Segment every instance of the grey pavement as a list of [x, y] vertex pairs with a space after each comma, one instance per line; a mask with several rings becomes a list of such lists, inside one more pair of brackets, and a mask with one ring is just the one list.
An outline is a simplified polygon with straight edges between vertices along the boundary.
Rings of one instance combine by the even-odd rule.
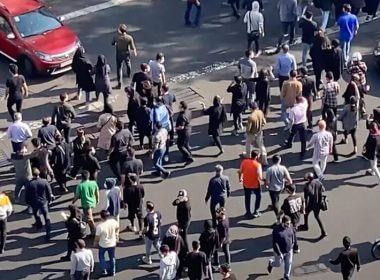
[[[228, 106], [230, 99], [225, 90], [236, 71], [236, 67], [230, 66], [172, 86], [181, 99], [187, 100], [193, 113], [193, 130], [191, 142], [196, 160], [193, 164], [184, 168], [176, 148], [172, 148], [170, 169], [173, 175], [167, 180], [163, 181], [148, 175], [151, 168], [151, 161], [139, 151], [138, 157], [143, 159], [146, 172], [142, 179], [147, 193], [147, 200], [153, 200], [162, 214], [165, 227], [175, 222], [175, 209], [171, 205], [179, 189], [186, 188], [190, 196], [192, 207], [192, 223], [190, 229], [190, 241], [198, 238], [204, 220], [209, 218], [209, 208], [203, 203], [208, 181], [216, 164], [222, 164], [232, 183], [232, 194], [226, 205], [231, 226], [231, 239], [232, 268], [239, 279], [279, 279], [282, 275], [281, 269], [276, 269], [270, 277], [266, 273], [267, 260], [272, 255], [270, 226], [274, 221], [274, 214], [266, 211], [260, 219], [248, 220], [243, 219], [244, 208], [242, 186], [238, 183], [237, 172], [240, 161], [239, 155], [244, 149], [244, 135], [231, 136], [232, 122], [228, 125], [222, 138], [226, 153], [216, 158], [217, 148], [210, 146], [207, 134], [208, 119], [201, 115], [199, 103], [203, 98], [193, 93], [190, 88], [204, 97], [205, 102], [209, 105], [215, 93], [222, 95]], [[327, 280], [340, 279], [339, 268], [328, 265], [328, 259], [336, 257], [341, 249], [341, 240], [344, 235], [350, 235], [361, 255], [363, 266], [355, 279], [376, 280], [380, 272], [379, 264], [370, 255], [371, 242], [380, 234], [380, 223], [378, 217], [380, 206], [378, 202], [380, 187], [371, 187], [376, 181], [375, 177], [363, 176], [368, 164], [362, 157], [348, 156], [353, 147], [349, 144], [338, 146], [338, 152], [342, 155], [339, 164], [328, 163], [326, 185], [330, 209], [321, 215], [330, 236], [318, 242], [319, 231], [314, 218], [310, 218], [310, 231], [299, 233], [301, 253], [294, 257], [292, 275], [294, 279]], [[141, 4], [130, 3], [120, 8], [114, 8], [74, 20], [69, 23], [79, 34], [93, 60], [98, 52], [104, 52], [113, 64], [113, 50], [108, 46], [115, 27], [121, 19], [127, 17], [141, 49], [139, 57], [134, 60], [135, 65], [153, 56], [155, 52], [163, 49], [167, 55], [167, 71], [173, 76], [198, 69], [217, 61], [228, 61], [238, 58], [245, 46], [244, 27], [237, 23], [205, 23], [202, 29], [186, 29], [181, 26], [183, 3], [172, 2], [168, 12], [173, 11], [173, 18], [164, 17], [158, 22], [147, 22], [141, 25], [141, 13], [148, 18], [162, 15], [162, 2], [152, 3], [157, 7], [154, 11], [143, 9]], [[0, 258], [0, 275], [7, 275], [7, 279], [68, 279], [69, 263], [59, 263], [59, 258], [66, 250], [66, 231], [59, 213], [66, 208], [72, 197], [71, 193], [62, 195], [55, 189], [58, 198], [51, 207], [51, 215], [53, 223], [53, 238], [51, 243], [43, 244], [43, 232], [35, 232], [31, 227], [33, 220], [29, 215], [17, 213], [10, 217], [7, 250]], [[284, 164], [288, 166], [293, 178], [300, 179], [304, 173], [311, 170], [311, 159], [300, 161], [298, 157], [300, 146], [298, 142], [289, 150], [282, 150], [280, 146], [287, 136], [279, 119], [279, 101], [277, 85], [275, 81], [272, 88], [273, 99], [267, 127], [265, 131], [265, 143], [270, 155], [277, 153], [282, 155]], [[122, 232], [120, 246], [116, 249], [118, 273], [115, 279], [157, 279], [158, 259], [156, 254], [153, 267], [142, 265], [139, 261], [144, 251], [143, 243], [136, 241], [134, 234]], [[66, 91], [75, 92], [73, 76], [69, 74], [49, 81], [33, 81], [31, 98], [27, 100], [24, 116], [27, 121], [34, 123], [43, 116], [50, 113], [59, 93]], [[371, 95], [366, 97], [369, 111], [379, 105], [380, 92], [379, 74], [376, 70], [370, 53], [380, 35], [379, 24], [375, 22], [362, 27], [353, 48], [362, 52], [369, 67], [368, 81], [372, 88]], [[77, 122], [92, 127], [102, 106], [96, 104], [91, 112], [83, 112]], [[1, 189], [13, 190], [11, 168], [7, 166], [0, 169]], [[126, 100], [122, 92], [116, 92], [114, 105], [118, 115], [125, 117]], [[231, 13], [228, 9], [207, 4], [204, 15]], [[275, 41], [278, 25], [268, 21], [268, 41]], [[359, 150], [364, 143], [367, 133], [363, 120], [358, 131]], [[260, 68], [273, 63], [274, 57], [263, 56], [257, 59]], [[0, 113], [0, 127], [6, 128], [7, 111], [2, 107]], [[103, 163], [99, 181], [103, 181], [105, 176], [111, 176], [107, 163]], [[263, 194], [262, 211], [269, 203], [269, 196], [266, 190]], [[315, 122], [320, 114], [320, 102], [315, 102]], [[291, 48], [300, 62], [300, 45]], [[1, 144], [10, 152], [6, 140], [0, 140]], [[123, 218], [121, 223], [123, 230], [128, 223]], [[298, 183], [297, 190], [302, 191], [303, 183]], [[78, 181], [71, 181], [72, 191]], [[24, 209], [17, 205], [16, 213]], [[342, 80], [341, 85], [344, 90], [346, 83]], [[90, 32], [87, 26], [95, 26]]]

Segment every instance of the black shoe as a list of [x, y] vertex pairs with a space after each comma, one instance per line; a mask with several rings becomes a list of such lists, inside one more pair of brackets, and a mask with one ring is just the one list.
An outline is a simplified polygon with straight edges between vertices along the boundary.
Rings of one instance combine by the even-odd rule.
[[247, 219], [251, 219], [252, 218], [252, 214], [247, 212], [247, 213], [244, 214], [244, 217]]
[[169, 170], [167, 173], [163, 174], [163, 178], [166, 179], [170, 176], [171, 172]]
[[298, 231], [308, 231], [309, 229], [308, 230], [308, 226], [304, 225], [301, 225], [298, 227]]
[[121, 89], [121, 84], [117, 84], [119, 85], [112, 87], [112, 89], [119, 90], [117, 89]]
[[286, 141], [285, 141], [282, 146], [284, 147], [282, 148], [288, 149], [292, 148], [292, 144], [290, 142]]
[[62, 261], [66, 261], [64, 262], [69, 261], [70, 261], [70, 257], [68, 256], [64, 256], [59, 259]]
[[267, 268], [268, 274], [271, 274], [273, 268], [270, 262], [268, 262], [268, 264]]

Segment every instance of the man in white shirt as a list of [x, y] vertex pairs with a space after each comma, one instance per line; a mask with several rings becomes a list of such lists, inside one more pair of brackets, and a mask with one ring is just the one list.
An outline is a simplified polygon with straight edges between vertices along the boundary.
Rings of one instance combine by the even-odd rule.
[[80, 239], [75, 242], [76, 247], [76, 251], [75, 253], [71, 255], [71, 267], [70, 274], [72, 279], [74, 279], [89, 280], [91, 272], [93, 272], [94, 268], [94, 260], [92, 252], [90, 249], [85, 249], [86, 245], [84, 239]]
[[156, 56], [156, 60], [150, 60], [149, 63], [151, 78], [154, 87], [157, 87], [157, 92], [160, 97], [161, 92], [161, 88], [162, 86], [166, 81], [165, 72], [165, 68], [163, 64], [165, 60], [164, 55], [163, 53], [158, 53]]
[[[110, 217], [110, 213], [106, 210], [102, 210], [100, 214], [102, 221], [96, 228], [96, 233], [95, 237], [94, 246], [99, 245], [99, 265], [101, 269], [103, 276], [114, 276], [116, 273], [116, 261], [115, 254], [116, 244], [119, 239], [119, 223], [112, 217]], [[109, 259], [108, 266], [108, 271], [107, 268], [107, 263], [105, 260], [105, 254], [107, 251]]]
[[296, 97], [296, 102], [291, 108], [289, 114], [289, 120], [291, 124], [291, 131], [288, 140], [286, 140], [284, 144], [285, 148], [291, 148], [295, 136], [298, 132], [300, 138], [301, 146], [301, 159], [303, 159], [306, 149], [306, 132], [307, 112], [308, 104], [306, 99], [301, 96]]
[[13, 150], [15, 153], [21, 150], [21, 148], [23, 144], [28, 138], [32, 137], [32, 133], [30, 128], [26, 123], [22, 122], [22, 114], [18, 112], [17, 111], [14, 115], [15, 120], [13, 124], [9, 126], [9, 127], [7, 131], [7, 135], [11, 142]]
[[317, 175], [318, 179], [321, 181], [324, 179], [323, 174], [326, 168], [328, 155], [332, 153], [333, 143], [333, 137], [331, 133], [326, 130], [326, 122], [322, 120], [318, 122], [319, 132], [314, 134], [307, 145], [307, 149], [314, 147], [312, 162], [314, 170]]

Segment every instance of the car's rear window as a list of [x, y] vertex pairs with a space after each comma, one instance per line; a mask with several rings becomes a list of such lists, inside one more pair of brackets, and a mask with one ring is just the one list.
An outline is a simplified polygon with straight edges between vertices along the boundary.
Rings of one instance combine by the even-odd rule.
[[45, 33], [58, 28], [62, 25], [58, 20], [47, 8], [44, 7], [37, 10], [20, 15], [14, 17], [14, 21], [19, 32], [22, 37], [27, 37], [31, 36]]

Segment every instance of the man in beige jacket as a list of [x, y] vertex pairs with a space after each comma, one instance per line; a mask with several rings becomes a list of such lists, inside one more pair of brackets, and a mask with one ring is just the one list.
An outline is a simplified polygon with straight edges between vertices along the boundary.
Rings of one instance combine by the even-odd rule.
[[290, 73], [290, 79], [284, 82], [283, 86], [282, 87], [280, 98], [281, 98], [281, 119], [284, 121], [285, 125], [285, 130], [286, 130], [290, 129], [288, 116], [286, 111], [295, 104], [296, 100], [296, 96], [297, 97], [302, 95], [302, 84], [297, 79], [297, 72], [293, 70]]

